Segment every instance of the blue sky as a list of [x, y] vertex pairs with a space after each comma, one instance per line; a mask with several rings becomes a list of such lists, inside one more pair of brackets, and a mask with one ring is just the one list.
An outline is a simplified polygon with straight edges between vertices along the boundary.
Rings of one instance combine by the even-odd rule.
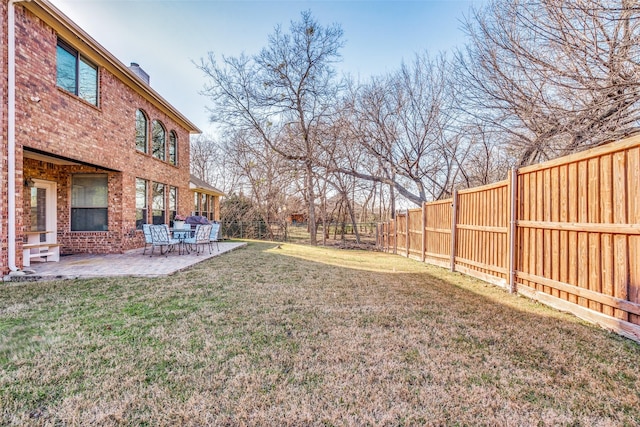
[[472, 6], [480, 6], [484, 0], [315, 0], [311, 1], [261, 0], [50, 0], [58, 8], [125, 64], [136, 61], [151, 77], [151, 86], [205, 132], [211, 131], [206, 111], [207, 99], [199, 94], [205, 82], [204, 76], [193, 64], [213, 51], [217, 57], [256, 53], [267, 44], [267, 37], [279, 23], [287, 30], [291, 21], [299, 20], [301, 11], [309, 10], [321, 25], [339, 24], [343, 28], [345, 44], [338, 70], [350, 74], [363, 80], [398, 69], [403, 60], [409, 63], [416, 54], [426, 50], [434, 55], [441, 51], [449, 51], [465, 42], [460, 22]]

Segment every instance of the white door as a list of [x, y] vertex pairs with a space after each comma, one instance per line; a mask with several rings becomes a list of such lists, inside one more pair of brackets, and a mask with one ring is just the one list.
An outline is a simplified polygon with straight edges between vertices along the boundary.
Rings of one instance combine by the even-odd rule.
[[40, 241], [43, 242], [55, 243], [57, 234], [57, 208], [56, 203], [57, 197], [56, 186], [56, 182], [34, 179], [34, 186], [30, 188], [31, 208], [31, 229], [28, 231], [43, 231], [40, 235]]

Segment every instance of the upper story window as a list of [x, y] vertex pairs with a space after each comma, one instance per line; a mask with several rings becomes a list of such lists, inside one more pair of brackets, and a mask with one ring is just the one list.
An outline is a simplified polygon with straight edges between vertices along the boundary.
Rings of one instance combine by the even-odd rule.
[[177, 136], [176, 132], [172, 130], [169, 135], [168, 158], [169, 163], [173, 165], [177, 165]]
[[145, 153], [147, 152], [148, 130], [148, 121], [147, 117], [143, 111], [138, 109], [136, 112], [136, 149], [140, 151]]
[[152, 123], [152, 156], [161, 160], [166, 160], [165, 154], [166, 138], [166, 132], [164, 127], [160, 121], [154, 120]]
[[96, 106], [98, 105], [98, 67], [90, 62], [62, 40], [58, 39], [57, 48], [57, 85], [61, 88], [78, 96], [88, 102]]

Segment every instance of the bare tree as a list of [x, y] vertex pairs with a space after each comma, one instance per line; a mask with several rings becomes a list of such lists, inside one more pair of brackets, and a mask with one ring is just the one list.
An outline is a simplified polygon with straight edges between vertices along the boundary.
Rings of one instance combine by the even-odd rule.
[[459, 188], [470, 188], [492, 183], [505, 179], [510, 168], [515, 165], [513, 151], [509, 145], [509, 141], [503, 141], [504, 135], [490, 131], [481, 123], [461, 125], [456, 132], [456, 137], [460, 139], [459, 146], [465, 148], [459, 150], [455, 160], [457, 164], [454, 187]]
[[191, 138], [190, 145], [190, 161], [191, 171], [194, 175], [228, 194], [237, 187], [241, 177], [228, 168], [228, 153], [223, 144], [210, 135], [202, 134]]
[[466, 89], [463, 95], [466, 111], [476, 119], [492, 127], [492, 131], [509, 138], [518, 150], [522, 166], [591, 147], [639, 132], [640, 84], [640, 8], [635, 0], [496, 0], [483, 9], [474, 13], [467, 23], [470, 42], [465, 51], [457, 54], [457, 69], [461, 71], [456, 77]]
[[249, 129], [260, 138], [260, 142], [304, 172], [306, 197], [308, 201], [309, 223], [312, 244], [316, 244], [316, 224], [314, 182], [314, 169], [320, 145], [318, 129], [328, 120], [329, 108], [335, 101], [339, 87], [336, 83], [333, 64], [340, 59], [339, 50], [343, 45], [341, 27], [334, 25], [325, 28], [313, 19], [310, 12], [302, 12], [300, 22], [292, 22], [288, 34], [279, 25], [268, 39], [268, 46], [255, 56], [223, 57], [221, 65], [217, 63], [213, 53], [209, 54], [208, 60], [202, 60], [199, 67], [210, 80], [204, 92], [214, 104], [210, 109], [213, 120], [219, 121], [231, 129]]
[[[295, 172], [290, 171], [287, 160], [265, 145], [255, 140], [260, 140], [260, 136], [250, 131], [238, 131], [227, 135], [225, 149], [227, 153], [228, 169], [233, 175], [242, 177], [250, 194], [249, 194], [253, 207], [265, 224], [278, 224], [281, 228], [284, 227], [288, 194], [293, 193], [292, 186], [296, 180]], [[275, 237], [270, 227], [269, 232], [271, 238]]]
[[450, 82], [447, 78], [448, 66], [443, 56], [433, 61], [425, 54], [417, 57], [410, 65], [403, 64], [397, 73], [374, 79], [368, 84], [359, 86], [353, 91], [348, 103], [351, 116], [351, 137], [377, 164], [376, 169], [367, 171], [341, 168], [340, 172], [352, 174], [361, 179], [387, 184], [408, 200], [418, 205], [430, 199], [440, 199], [450, 193], [456, 167], [455, 158], [458, 149], [457, 140], [450, 132], [453, 119], [452, 115]]

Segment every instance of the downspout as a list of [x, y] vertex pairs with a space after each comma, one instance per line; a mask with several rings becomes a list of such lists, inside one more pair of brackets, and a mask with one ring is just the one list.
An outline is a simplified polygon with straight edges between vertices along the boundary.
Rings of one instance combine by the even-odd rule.
[[7, 128], [8, 150], [8, 260], [8, 266], [11, 271], [15, 272], [19, 270], [16, 265], [16, 191], [15, 187], [16, 183], [16, 167], [15, 163], [16, 153], [16, 143], [15, 139], [16, 135], [15, 123], [16, 113], [15, 87], [16, 83], [15, 66], [15, 3], [30, 0], [9, 0], [8, 5], [8, 104], [8, 123]]

